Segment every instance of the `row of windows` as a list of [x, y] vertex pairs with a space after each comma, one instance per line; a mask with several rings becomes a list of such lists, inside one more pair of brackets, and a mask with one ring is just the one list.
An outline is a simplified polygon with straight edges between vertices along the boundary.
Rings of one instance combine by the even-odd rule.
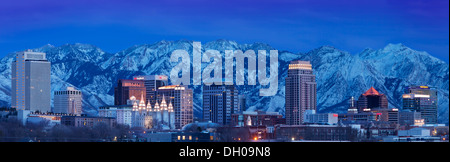
[[[186, 136], [178, 136], [177, 139], [180, 140], [186, 140]], [[188, 136], [188, 140], [192, 140], [192, 136]], [[198, 141], [198, 137], [195, 137], [195, 140]], [[210, 139], [212, 137], [211, 135]]]
[[81, 95], [81, 91], [57, 91], [56, 90], [55, 95], [65, 95], [70, 94], [77, 95]]

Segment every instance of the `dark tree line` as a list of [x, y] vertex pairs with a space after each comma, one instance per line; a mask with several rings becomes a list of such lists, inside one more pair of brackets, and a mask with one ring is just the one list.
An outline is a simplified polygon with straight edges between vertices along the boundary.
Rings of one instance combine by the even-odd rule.
[[0, 142], [31, 142], [29, 141], [38, 142], [104, 142], [119, 141], [132, 138], [131, 132], [128, 126], [120, 125], [116, 125], [115, 127], [111, 127], [105, 123], [100, 123], [95, 125], [91, 128], [87, 127], [78, 127], [62, 125], [56, 125], [52, 127], [48, 127], [48, 122], [43, 122], [36, 124], [30, 123], [23, 125], [20, 121], [13, 119], [6, 120], [0, 120]]

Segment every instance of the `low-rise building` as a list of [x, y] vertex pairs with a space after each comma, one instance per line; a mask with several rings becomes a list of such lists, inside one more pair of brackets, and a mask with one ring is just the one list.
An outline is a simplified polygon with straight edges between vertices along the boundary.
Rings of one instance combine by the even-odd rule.
[[322, 141], [351, 141], [355, 139], [357, 135], [357, 131], [349, 126], [327, 125], [275, 125], [275, 135], [277, 140], [282, 141], [299, 141], [303, 140]]
[[338, 123], [338, 114], [334, 113], [316, 113], [315, 110], [306, 110], [304, 114], [305, 115], [304, 119], [304, 123], [307, 124], [313, 124], [330, 125], [334, 125]]
[[109, 117], [116, 118], [117, 125], [118, 124], [128, 125], [130, 128], [132, 124], [132, 106], [130, 105], [108, 105], [110, 106], [105, 106], [99, 107], [98, 112], [99, 117]]
[[145, 137], [147, 142], [211, 142], [216, 140], [215, 136], [214, 138], [214, 133], [204, 132], [155, 132], [153, 133], [146, 133]]
[[61, 119], [61, 124], [70, 126], [81, 127], [93, 127], [98, 124], [103, 122], [104, 123], [111, 127], [115, 127], [116, 125], [116, 119], [111, 117], [103, 117], [85, 116], [62, 116]]
[[277, 112], [273, 112], [255, 111], [254, 112], [250, 111], [243, 111], [245, 112], [234, 114], [232, 114], [231, 122], [231, 126], [273, 126], [277, 124], [285, 124], [285, 119], [281, 117], [283, 116]]

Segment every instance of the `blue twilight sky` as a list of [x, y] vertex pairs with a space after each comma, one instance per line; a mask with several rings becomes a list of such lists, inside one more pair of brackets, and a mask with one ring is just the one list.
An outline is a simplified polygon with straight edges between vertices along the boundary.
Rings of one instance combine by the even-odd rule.
[[382, 48], [389, 43], [400, 43], [420, 51], [425, 51], [449, 63], [449, 0], [289, 0], [167, 0], [161, 1], [117, 0], [0, 0], [0, 58], [9, 53], [30, 48], [35, 48], [48, 44], [57, 46], [68, 43], [86, 43], [95, 45], [107, 52], [114, 53], [137, 44], [148, 44], [163, 40], [175, 40], [184, 39], [205, 42], [220, 39], [234, 40], [240, 43], [264, 42], [280, 50], [288, 50], [292, 52], [305, 52], [324, 45], [330, 45], [342, 50], [355, 54], [368, 47], [375, 49]]

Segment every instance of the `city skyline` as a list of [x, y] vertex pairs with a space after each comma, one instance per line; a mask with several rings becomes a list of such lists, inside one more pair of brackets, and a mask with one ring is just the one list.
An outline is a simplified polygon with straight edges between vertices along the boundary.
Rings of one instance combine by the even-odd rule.
[[[212, 158], [229, 156], [276, 159], [280, 152], [287, 153], [285, 146], [300, 142], [421, 142], [448, 143], [449, 139], [449, 5], [449, 0], [339, 0], [263, 0], [259, 1], [243, 0], [189, 0], [146, 1], [100, 0], [96, 1], [82, 0], [41, 0], [3, 1], [0, 6], [0, 120], [0, 142], [144, 142], [170, 142], [167, 149], [156, 148], [178, 159], [188, 157]], [[193, 148], [187, 143], [218, 142], [203, 145], [205, 148]], [[222, 148], [220, 143], [239, 143], [243, 146]], [[270, 143], [289, 143], [280, 148], [272, 147]], [[339, 147], [323, 147], [332, 150]], [[158, 156], [158, 151], [150, 151]]]
[[[317, 85], [311, 62], [294, 59], [290, 61], [287, 68], [285, 106], [286, 112], [285, 117], [276, 112], [248, 111], [241, 111], [238, 102], [239, 94], [234, 85], [203, 85], [204, 118], [194, 118], [193, 105], [195, 99], [193, 91], [186, 85], [162, 85], [167, 77], [163, 75], [139, 76], [133, 76], [133, 80], [119, 78], [115, 87], [115, 102], [112, 106], [105, 105], [98, 108], [99, 115], [79, 114], [75, 112], [70, 113], [71, 106], [54, 110], [68, 109], [64, 112], [42, 111], [50, 106], [40, 106], [38, 110], [28, 108], [6, 109], [6, 123], [10, 122], [10, 116], [16, 116], [12, 122], [16, 121], [21, 122], [23, 126], [37, 124], [52, 132], [63, 125], [68, 129], [75, 129], [79, 127], [88, 128], [85, 133], [90, 129], [112, 129], [119, 128], [123, 130], [122, 134], [112, 135], [118, 131], [110, 132], [106, 131], [99, 136], [100, 140], [105, 142], [214, 142], [267, 141], [274, 140], [278, 142], [311, 141], [326, 141], [373, 142], [377, 141], [390, 142], [418, 141], [433, 142], [445, 142], [448, 137], [448, 126], [437, 123], [437, 102], [438, 94], [434, 89], [427, 86], [409, 86], [405, 88], [403, 98], [404, 103], [402, 111], [397, 108], [388, 108], [387, 97], [372, 87], [360, 95], [357, 101], [357, 111], [349, 111], [354, 108], [353, 96], [347, 106], [349, 110], [347, 113], [324, 113], [316, 112], [317, 100]], [[11, 64], [20, 64], [20, 60], [34, 59], [43, 60], [46, 54], [28, 51], [16, 53], [18, 61]], [[151, 93], [157, 102], [152, 107], [150, 100], [145, 97], [147, 86], [153, 91], [156, 85], [156, 78], [161, 81], [155, 93]], [[67, 91], [56, 91], [55, 95], [78, 94], [81, 101], [81, 92], [76, 90], [72, 87], [67, 87]], [[67, 100], [72, 100], [71, 96], [61, 96], [56, 102]], [[53, 138], [68, 141], [67, 136]], [[126, 103], [119, 103], [116, 99], [126, 99]], [[46, 68], [36, 68], [37, 72], [46, 71]], [[31, 101], [41, 96], [30, 95]], [[131, 134], [135, 139], [125, 138]], [[91, 137], [84, 140], [99, 140]], [[39, 137], [38, 143], [42, 139], [45, 143], [45, 138]], [[145, 86], [145, 80], [149, 81]]]
[[[48, 56], [51, 60], [55, 60], [55, 57], [61, 59], [61, 56], [56, 55], [56, 53], [60, 54], [62, 53], [60, 52], [65, 52], [66, 48], [71, 48], [76, 50], [74, 51], [67, 51], [70, 53], [68, 53], [70, 57], [68, 58], [74, 57], [70, 55], [75, 54], [77, 54], [73, 56], [80, 57], [86, 57], [83, 55], [87, 55], [87, 53], [76, 53], [82, 50], [86, 50], [88, 51], [92, 49], [94, 52], [101, 51], [94, 46], [95, 47], [88, 45], [80, 45], [76, 44], [78, 45], [73, 45], [57, 47], [51, 47], [40, 49], [37, 50], [40, 51], [50, 51], [50, 53]], [[385, 52], [389, 55], [379, 54], [382, 56], [388, 56], [394, 54], [396, 55], [397, 50], [403, 50], [399, 52], [403, 52], [405, 48], [407, 52], [412, 51], [415, 55], [419, 54], [417, 55], [421, 56], [421, 53], [415, 53], [415, 50], [410, 49], [410, 48], [400, 44], [401, 45], [389, 45], [384, 48], [385, 49], [380, 49], [377, 51], [372, 52], [379, 55], [378, 51]], [[167, 42], [160, 45], [164, 46], [165, 44], [169, 44], [175, 46], [179, 46], [179, 44], [182, 44], [189, 43], [189, 41], [182, 41], [178, 42]], [[133, 79], [134, 79], [132, 76], [142, 75], [145, 74], [145, 69], [141, 69], [143, 70], [142, 72], [138, 71], [135, 73], [128, 74], [128, 75], [132, 75], [124, 78]], [[282, 52], [282, 56], [280, 61], [281, 61], [285, 58], [287, 58], [292, 57], [290, 53]], [[234, 41], [229, 41], [219, 40], [221, 41], [212, 42], [215, 44], [219, 44], [228, 43], [232, 44], [233, 42]], [[320, 49], [319, 47], [319, 52], [323, 50], [327, 52], [329, 52], [326, 50], [333, 49], [333, 47], [321, 47]], [[90, 54], [92, 58], [93, 57], [97, 57], [97, 58], [93, 58], [98, 60], [99, 55], [98, 57], [96, 53], [92, 54]], [[64, 66], [66, 65], [61, 65], [61, 60], [57, 62], [59, 63], [54, 66], [58, 67], [60, 66]], [[205, 47], [209, 47], [207, 45], [212, 46], [211, 42], [205, 43]], [[100, 54], [100, 57], [110, 57], [115, 58], [110, 55], [106, 55], [102, 56]], [[271, 47], [266, 47], [262, 46], [265, 47], [262, 49], [271, 49]], [[63, 83], [66, 84], [73, 84], [73, 82], [66, 82], [68, 83]], [[320, 66], [320, 64], [314, 64], [313, 67], [316, 66]], [[166, 69], [170, 69], [172, 67], [168, 66], [169, 67], [165, 66]], [[279, 86], [284, 85], [284, 82], [283, 82], [279, 84]], [[52, 74], [53, 76], [56, 72], [52, 70]], [[108, 76], [110, 72], [106, 72], [105, 75]], [[146, 57], [152, 57], [151, 55], [149, 56], [145, 53]], [[162, 57], [158, 57], [163, 60], [166, 58]], [[83, 89], [82, 87], [78, 87], [76, 82], [75, 85], [79, 88]], [[399, 107], [402, 105], [395, 105], [397, 106], [392, 106], [395, 107]], [[92, 110], [92, 108], [88, 108], [85, 110]], [[280, 81], [285, 79], [283, 78], [279, 78]], [[281, 70], [285, 67], [281, 66], [280, 68]], [[158, 74], [168, 74], [163, 72]], [[141, 50], [139, 45], [137, 49]], [[312, 51], [312, 52], [317, 51], [317, 49], [313, 50]], [[57, 72], [56, 74], [61, 74], [61, 72]], [[144, 46], [142, 47], [149, 48], [148, 46]], [[171, 51], [167, 51], [169, 55]], [[107, 100], [104, 100], [99, 103], [104, 102]], [[323, 71], [318, 74], [320, 74], [324, 73]], [[242, 88], [242, 85], [237, 87]], [[250, 109], [255, 109], [250, 106]], [[161, 55], [160, 53], [156, 53], [156, 54]], [[116, 69], [119, 70], [118, 72], [123, 70]], [[365, 89], [367, 88], [363, 87], [361, 88]], [[354, 97], [357, 94], [353, 94]], [[259, 109], [259, 106], [255, 108]], [[197, 117], [200, 114], [196, 114]], [[60, 86], [59, 83], [56, 85]], [[224, 46], [226, 47], [224, 48], [230, 48], [228, 47]], [[52, 89], [52, 91], [57, 89]], [[86, 101], [89, 102], [93, 102], [91, 101]], [[168, 48], [170, 47], [166, 47], [164, 48]], [[367, 55], [371, 57], [373, 56]], [[418, 63], [420, 62], [416, 62], [414, 63]], [[147, 67], [150, 65], [146, 65]], [[159, 73], [155, 73], [153, 74], [157, 74]], [[62, 63], [65, 64], [63, 61]], [[278, 110], [275, 111], [279, 111], [279, 108]], [[216, 45], [215, 48], [217, 47], [218, 48]], [[109, 85], [108, 90], [110, 86]], [[389, 101], [392, 102], [392, 100]], [[240, 48], [236, 49], [237, 50]], [[298, 55], [301, 56], [303, 55]], [[164, 56], [167, 57], [169, 56]], [[312, 58], [307, 58], [310, 59]], [[146, 60], [145, 58], [144, 61]], [[125, 61], [127, 60], [122, 60]], [[106, 63], [101, 63], [104, 64]], [[53, 66], [52, 69], [54, 68]], [[283, 75], [285, 74], [280, 74]], [[114, 77], [116, 76], [111, 76]], [[53, 81], [54, 77], [52, 80]], [[91, 78], [86, 78], [89, 79]], [[320, 84], [319, 87], [320, 89]], [[100, 106], [102, 105], [97, 105]]]

